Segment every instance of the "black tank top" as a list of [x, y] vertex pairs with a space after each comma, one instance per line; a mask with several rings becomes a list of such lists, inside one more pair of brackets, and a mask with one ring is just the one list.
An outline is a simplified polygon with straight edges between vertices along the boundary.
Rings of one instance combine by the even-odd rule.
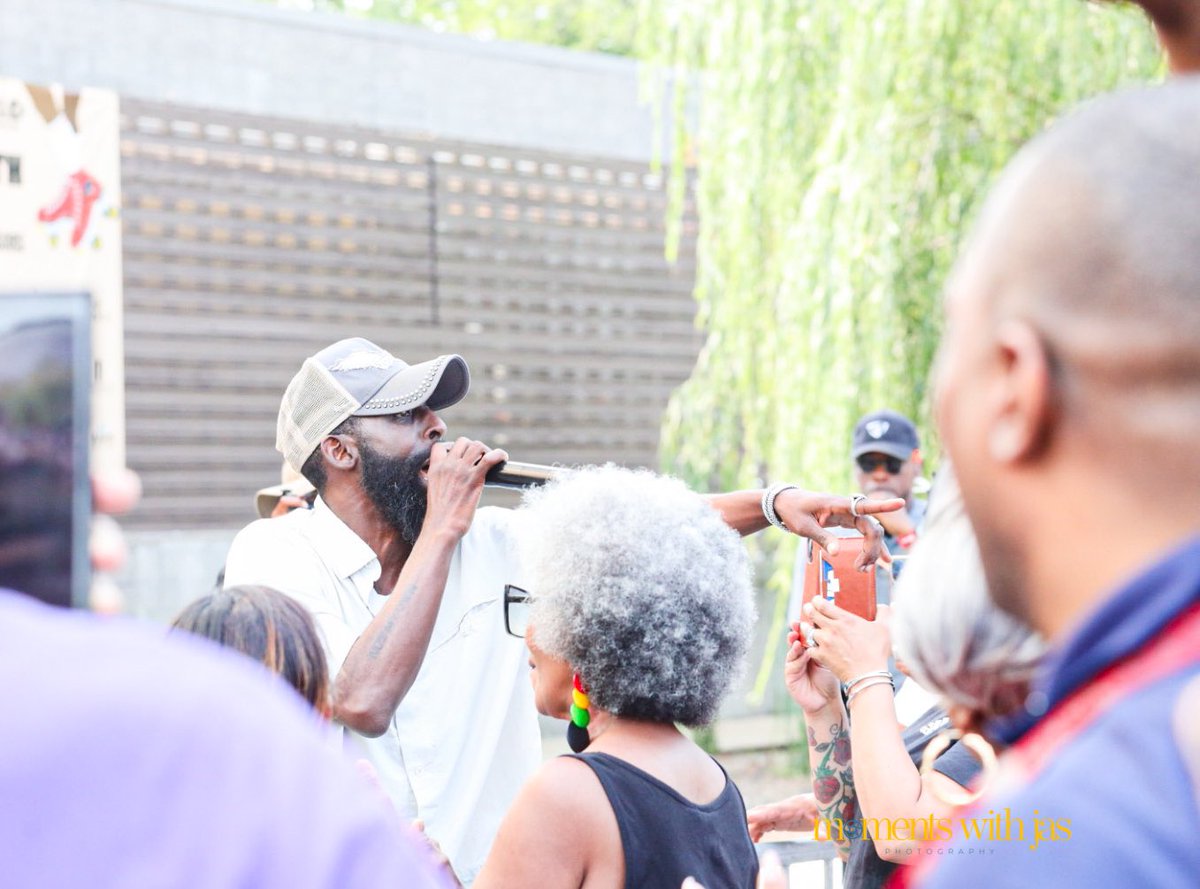
[[597, 775], [615, 814], [625, 855], [625, 889], [678, 889], [686, 876], [693, 876], [707, 889], [754, 889], [758, 867], [756, 852], [748, 832], [745, 806], [736, 786], [725, 773], [726, 783], [722, 793], [709, 804], [699, 805], [688, 800], [666, 784], [625, 761], [603, 753], [586, 753], [571, 756], [586, 763]]

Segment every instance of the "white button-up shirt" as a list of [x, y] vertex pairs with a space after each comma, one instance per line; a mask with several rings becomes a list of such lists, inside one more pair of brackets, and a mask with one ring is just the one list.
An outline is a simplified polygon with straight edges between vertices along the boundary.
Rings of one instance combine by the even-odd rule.
[[[503, 622], [503, 586], [521, 581], [513, 537], [514, 512], [488, 506], [481, 509], [453, 555], [446, 586], [425, 659], [385, 735], [370, 740], [345, 728], [347, 746], [370, 760], [402, 817], [424, 819], [428, 834], [439, 842], [463, 882], [470, 884], [482, 866], [502, 818], [519, 789], [540, 762], [540, 743], [524, 643], [506, 634]], [[300, 601], [314, 617], [324, 642], [331, 678], [336, 677], [352, 645], [388, 600], [373, 589], [382, 569], [372, 549], [318, 499], [312, 510], [296, 510], [283, 517], [256, 521], [237, 534], [226, 561], [225, 585], [259, 584], [280, 590]]]

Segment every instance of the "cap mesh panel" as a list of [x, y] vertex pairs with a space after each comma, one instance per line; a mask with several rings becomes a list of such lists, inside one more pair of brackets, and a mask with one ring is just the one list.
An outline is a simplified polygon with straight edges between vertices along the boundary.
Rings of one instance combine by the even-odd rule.
[[278, 418], [276, 447], [293, 467], [301, 467], [329, 433], [358, 409], [359, 403], [336, 380], [326, 367], [309, 357], [289, 384], [283, 397]]

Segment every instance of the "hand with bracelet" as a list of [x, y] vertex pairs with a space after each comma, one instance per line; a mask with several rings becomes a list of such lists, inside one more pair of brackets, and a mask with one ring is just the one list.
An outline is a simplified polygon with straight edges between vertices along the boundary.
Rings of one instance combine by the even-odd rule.
[[869, 499], [860, 495], [849, 497], [805, 491], [793, 485], [780, 484], [767, 489], [763, 494], [762, 509], [771, 524], [814, 541], [831, 553], [836, 553], [839, 546], [837, 537], [824, 529], [832, 527], [843, 527], [858, 530], [865, 539], [862, 553], [856, 558], [855, 567], [861, 571], [870, 570], [876, 561], [890, 562], [891, 558], [883, 542], [884, 530], [875, 516], [902, 511], [905, 503], [901, 498]]
[[[888, 663], [891, 648], [889, 608], [881, 605], [876, 621], [868, 621], [819, 597], [804, 606], [803, 623], [793, 624], [785, 669], [785, 681], [794, 700], [804, 709], [809, 741], [814, 794], [821, 819], [840, 819], [846, 825], [916, 823], [932, 817], [931, 824], [953, 812], [951, 800], [962, 795], [963, 786], [945, 773], [933, 769], [924, 775], [917, 766], [926, 741], [910, 741], [909, 736], [932, 738], [948, 719], [941, 709], [928, 710], [905, 734], [897, 718]], [[907, 835], [859, 838], [847, 835], [839, 844], [839, 854], [847, 860], [846, 885], [882, 885], [887, 862], [912, 863], [918, 859], [912, 853], [920, 838]], [[814, 644], [804, 647], [801, 636], [809, 636]]]
[[881, 673], [887, 675], [891, 647], [890, 624], [890, 608], [886, 605], [879, 605], [876, 621], [868, 621], [818, 596], [804, 606], [802, 630], [807, 638], [811, 627], [811, 638], [815, 644], [814, 657], [818, 663], [833, 673], [841, 683], [848, 684], [860, 677], [862, 682], [856, 684], [856, 688], [865, 688], [865, 682]]

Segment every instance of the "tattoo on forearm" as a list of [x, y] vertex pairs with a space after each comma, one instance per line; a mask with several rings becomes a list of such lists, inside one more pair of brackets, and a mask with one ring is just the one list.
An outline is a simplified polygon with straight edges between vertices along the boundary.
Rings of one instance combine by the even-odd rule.
[[842, 856], [848, 854], [858, 820], [851, 759], [850, 731], [840, 719], [829, 726], [827, 739], [821, 740], [812, 726], [808, 726], [808, 740], [815, 765], [812, 771], [813, 792], [818, 806], [818, 820], [814, 830], [814, 839], [833, 840]]
[[401, 592], [399, 600], [393, 607], [388, 617], [375, 636], [368, 650], [368, 658], [377, 660], [383, 652], [388, 640], [401, 618], [401, 613], [408, 601], [412, 598], [416, 591], [416, 582], [410, 584]]

